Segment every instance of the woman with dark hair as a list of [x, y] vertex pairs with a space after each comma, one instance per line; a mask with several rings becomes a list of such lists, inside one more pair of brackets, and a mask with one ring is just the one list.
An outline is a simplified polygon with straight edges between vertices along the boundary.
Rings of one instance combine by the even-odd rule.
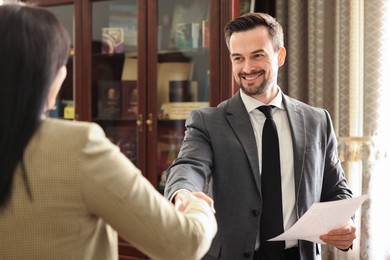
[[205, 254], [217, 229], [211, 202], [202, 192], [189, 197], [189, 202], [177, 209], [157, 192], [134, 165], [106, 138], [102, 129], [97, 124], [45, 118], [46, 111], [54, 105], [56, 96], [67, 73], [65, 65], [68, 57], [70, 42], [68, 33], [55, 16], [47, 10], [22, 4], [0, 5], [0, 95], [2, 99], [0, 106], [1, 119], [0, 138], [0, 259], [118, 259], [117, 232], [135, 247], [154, 259], [199, 259]]

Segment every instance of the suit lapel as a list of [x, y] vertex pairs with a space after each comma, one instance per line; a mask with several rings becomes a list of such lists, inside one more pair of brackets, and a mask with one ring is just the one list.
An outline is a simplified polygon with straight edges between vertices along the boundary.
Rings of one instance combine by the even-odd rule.
[[[251, 124], [249, 117], [238, 91], [229, 101], [227, 108], [227, 120], [240, 141], [246, 153], [259, 193], [261, 194], [261, 184], [259, 171], [258, 152], [256, 142], [252, 127], [247, 126]], [[303, 112], [299, 105], [287, 96], [283, 94], [283, 102], [286, 108], [291, 131], [293, 147], [294, 161], [294, 172], [295, 182], [296, 198], [298, 198], [303, 171], [303, 166], [305, 153], [306, 141], [305, 122]]]
[[257, 148], [256, 141], [252, 127], [247, 127], [251, 124], [249, 116], [238, 92], [229, 101], [227, 108], [227, 114], [226, 118], [242, 145], [248, 158], [249, 163], [258, 189], [261, 195], [260, 188], [260, 174], [258, 156], [258, 152]]
[[300, 197], [299, 196], [301, 179], [302, 179], [304, 158], [305, 154], [306, 141], [305, 122], [303, 112], [301, 108], [300, 110], [299, 104], [290, 99], [289, 97], [283, 94], [283, 102], [286, 108], [288, 118], [290, 126], [292, 138], [293, 148], [294, 168], [295, 188], [296, 194], [296, 198]]

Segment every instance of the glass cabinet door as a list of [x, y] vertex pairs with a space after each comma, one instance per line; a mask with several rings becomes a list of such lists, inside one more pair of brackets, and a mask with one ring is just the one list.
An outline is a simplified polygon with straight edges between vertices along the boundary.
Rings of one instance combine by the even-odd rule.
[[137, 166], [137, 120], [139, 103], [138, 96], [137, 71], [137, 53], [138, 11], [137, 0], [115, 0], [113, 1], [97, 1], [92, 3], [92, 34], [91, 81], [91, 90], [92, 120], [102, 126], [108, 138], [119, 147], [122, 152]]
[[[138, 54], [138, 5], [137, 0], [114, 0], [110, 1], [91, 1], [92, 46], [91, 67], [91, 120], [99, 124], [104, 130], [108, 138], [120, 148], [121, 152], [139, 168], [139, 129], [140, 125], [139, 114], [140, 101], [139, 96], [137, 60]], [[119, 236], [118, 241], [119, 259], [129, 259], [130, 255], [134, 259], [145, 259], [144, 255], [130, 245]]]
[[157, 28], [157, 73], [156, 86], [157, 90], [156, 101], [157, 129], [157, 188], [163, 193], [166, 176], [166, 170], [176, 157], [180, 148], [184, 135], [184, 124], [189, 112], [194, 109], [209, 106], [210, 78], [210, 36], [209, 32], [210, 0], [159, 0], [157, 6], [158, 11]]
[[74, 34], [73, 30], [74, 26], [74, 5], [61, 5], [63, 6], [45, 7], [55, 14], [58, 18], [65, 26], [70, 35], [71, 39], [71, 48], [68, 61], [66, 66], [67, 68], [67, 75], [57, 97], [55, 107], [48, 112], [49, 117], [66, 119], [73, 120], [75, 116], [74, 103], [74, 94], [73, 77], [74, 55]]
[[[231, 95], [231, 67], [227, 50], [223, 37], [223, 25], [235, 15], [239, 9], [239, 0], [78, 0], [40, 0], [40, 5], [52, 10], [66, 26], [72, 37], [72, 51], [67, 65], [68, 74], [57, 100], [57, 109], [49, 112], [52, 117], [96, 122], [102, 127], [110, 140], [141, 170], [143, 174], [160, 192], [164, 191], [166, 171], [178, 154], [184, 135], [186, 118], [192, 109], [214, 106]], [[125, 242], [119, 237], [119, 259], [149, 259]]]

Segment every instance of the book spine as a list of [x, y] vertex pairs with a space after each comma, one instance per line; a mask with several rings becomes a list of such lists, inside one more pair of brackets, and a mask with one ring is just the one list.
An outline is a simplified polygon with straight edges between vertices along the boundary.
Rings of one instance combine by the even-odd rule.
[[121, 116], [122, 107], [121, 86], [121, 81], [99, 81], [99, 90], [98, 105], [98, 117], [103, 118], [117, 118]]
[[210, 45], [209, 40], [209, 21], [205, 20], [203, 20], [202, 23], [202, 47], [205, 48], [209, 48]]
[[122, 81], [122, 117], [126, 119], [134, 119], [137, 117], [138, 111], [138, 93], [136, 81]]
[[191, 100], [191, 81], [187, 80], [183, 80], [185, 81], [169, 81], [169, 102], [190, 102]]
[[199, 23], [192, 23], [192, 34], [191, 32], [192, 38], [192, 48], [199, 48], [199, 32], [200, 30]]

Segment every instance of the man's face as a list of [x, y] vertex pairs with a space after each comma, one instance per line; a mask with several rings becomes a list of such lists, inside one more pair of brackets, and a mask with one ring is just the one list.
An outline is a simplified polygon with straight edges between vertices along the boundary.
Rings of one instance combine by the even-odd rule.
[[281, 47], [277, 53], [273, 47], [270, 35], [265, 26], [259, 26], [255, 28], [247, 31], [232, 33], [230, 40], [230, 56], [232, 64], [233, 76], [240, 87], [247, 95], [252, 96], [260, 95], [267, 92], [276, 85], [278, 67], [284, 63], [285, 53], [285, 49]]

